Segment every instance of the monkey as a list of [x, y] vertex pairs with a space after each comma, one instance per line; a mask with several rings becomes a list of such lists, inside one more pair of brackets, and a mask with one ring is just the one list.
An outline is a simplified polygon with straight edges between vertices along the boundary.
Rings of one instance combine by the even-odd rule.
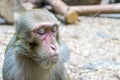
[[70, 56], [69, 49], [64, 43], [65, 42], [60, 41], [59, 32], [60, 23], [54, 15], [45, 9], [35, 9], [27, 11], [26, 11], [16, 18], [15, 23], [16, 28], [14, 29], [16, 30], [13, 36], [6, 49], [5, 53], [5, 57], [2, 70], [3, 80], [71, 80], [71, 79], [64, 65], [68, 60]]

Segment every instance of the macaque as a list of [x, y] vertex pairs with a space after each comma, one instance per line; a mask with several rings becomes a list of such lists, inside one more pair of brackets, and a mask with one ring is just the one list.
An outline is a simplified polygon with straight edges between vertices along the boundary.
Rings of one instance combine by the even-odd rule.
[[70, 80], [70, 79], [66, 70], [64, 66], [64, 64], [69, 58], [69, 50], [67, 46], [63, 43], [60, 41], [59, 34], [59, 23], [55, 16], [45, 9], [36, 9], [28, 11], [27, 11], [23, 13], [19, 16], [17, 16], [15, 25], [16, 27], [16, 31], [7, 47], [6, 51], [5, 52], [5, 58], [3, 66], [3, 80]]
[[16, 12], [21, 12], [25, 11], [25, 10], [20, 1], [21, 0], [0, 0], [0, 17], [1, 17], [7, 22], [5, 23], [13, 24], [14, 22], [13, 13]]

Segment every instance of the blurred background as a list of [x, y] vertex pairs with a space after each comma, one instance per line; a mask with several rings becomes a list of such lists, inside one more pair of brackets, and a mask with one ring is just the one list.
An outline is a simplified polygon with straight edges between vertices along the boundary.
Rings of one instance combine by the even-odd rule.
[[15, 31], [14, 21], [14, 12], [16, 12], [20, 14], [25, 11], [33, 9], [38, 9], [43, 8], [47, 9], [57, 17], [61, 24], [60, 25], [60, 35], [62, 40], [67, 44], [70, 49], [70, 55], [71, 53], [70, 59], [67, 64], [66, 66], [70, 75], [72, 78], [72, 80], [120, 80], [120, 0], [55, 0], [5, 0], [0, 0], [0, 80], [2, 80], [2, 66], [4, 58], [5, 50], [7, 46], [7, 45]]

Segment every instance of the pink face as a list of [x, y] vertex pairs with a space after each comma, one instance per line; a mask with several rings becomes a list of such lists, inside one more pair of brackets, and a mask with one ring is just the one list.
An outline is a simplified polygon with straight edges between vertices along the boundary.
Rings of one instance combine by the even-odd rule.
[[57, 35], [59, 26], [57, 24], [53, 23], [47, 23], [49, 22], [45, 23], [41, 23], [36, 25], [34, 29], [33, 27], [33, 32], [34, 36], [38, 38], [42, 44], [44, 48], [45, 49], [46, 49], [48, 53], [46, 54], [50, 55], [48, 56], [53, 58], [58, 57], [58, 46]]

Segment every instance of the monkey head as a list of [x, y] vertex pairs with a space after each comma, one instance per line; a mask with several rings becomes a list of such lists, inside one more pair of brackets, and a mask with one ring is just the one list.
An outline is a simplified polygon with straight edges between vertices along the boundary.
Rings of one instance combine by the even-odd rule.
[[[52, 14], [48, 11], [44, 9], [38, 9], [40, 10], [34, 9], [36, 10], [32, 10], [25, 12], [19, 16], [16, 20], [16, 24], [15, 22], [16, 28], [16, 32], [17, 40], [15, 44], [15, 54], [24, 53], [26, 53], [23, 55], [31, 59], [41, 66], [43, 68], [49, 68], [55, 64], [59, 61], [59, 38], [58, 32], [59, 28], [59, 24], [58, 21], [53, 14]], [[20, 49], [18, 51], [18, 47], [22, 49]]]

